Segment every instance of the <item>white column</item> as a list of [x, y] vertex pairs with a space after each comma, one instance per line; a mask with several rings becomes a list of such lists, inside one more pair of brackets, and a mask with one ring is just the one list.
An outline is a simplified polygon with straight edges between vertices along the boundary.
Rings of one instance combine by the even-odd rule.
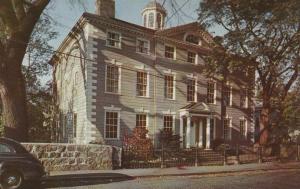
[[[182, 141], [183, 137], [183, 126], [184, 128], [183, 122], [183, 118], [184, 117], [180, 116], [180, 138]], [[183, 148], [183, 142], [180, 143], [181, 148]]]
[[203, 122], [201, 119], [199, 122], [199, 144], [198, 144], [201, 149], [203, 146]]
[[210, 127], [211, 127], [210, 122], [210, 117], [207, 117], [207, 121], [206, 134], [206, 149], [210, 149], [210, 137], [211, 135], [210, 130], [211, 132]]
[[190, 138], [191, 132], [191, 118], [189, 115], [187, 118], [187, 124], [186, 139], [186, 148], [190, 148], [190, 140], [191, 136]]

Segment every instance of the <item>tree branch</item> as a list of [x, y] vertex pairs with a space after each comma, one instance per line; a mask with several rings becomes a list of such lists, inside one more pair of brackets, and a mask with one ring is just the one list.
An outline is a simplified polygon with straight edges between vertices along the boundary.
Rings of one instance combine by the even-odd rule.
[[0, 19], [1, 17], [4, 23], [7, 27], [6, 29], [9, 29], [10, 31], [11, 32], [17, 29], [18, 23], [19, 23], [14, 11], [13, 5], [11, 1], [12, 0], [6, 0], [4, 1], [0, 1]]
[[25, 6], [25, 4], [24, 0], [12, 0], [15, 8], [16, 15], [19, 21], [20, 23], [24, 17], [25, 19], [26, 14], [24, 4]]

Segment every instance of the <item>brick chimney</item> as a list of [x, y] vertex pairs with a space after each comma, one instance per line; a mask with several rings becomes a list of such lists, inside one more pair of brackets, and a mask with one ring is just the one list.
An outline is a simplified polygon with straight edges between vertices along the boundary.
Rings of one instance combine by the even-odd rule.
[[112, 18], [116, 17], [115, 16], [115, 0], [96, 0], [96, 14], [100, 16]]

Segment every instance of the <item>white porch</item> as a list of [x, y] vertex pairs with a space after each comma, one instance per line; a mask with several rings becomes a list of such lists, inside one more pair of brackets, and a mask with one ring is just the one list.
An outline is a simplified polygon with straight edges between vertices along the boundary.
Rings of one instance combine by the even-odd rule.
[[185, 107], [180, 110], [180, 136], [183, 140], [181, 147], [186, 148], [197, 147], [207, 149], [211, 149], [211, 142], [214, 137], [215, 133], [215, 123], [213, 114], [205, 103], [193, 103]]

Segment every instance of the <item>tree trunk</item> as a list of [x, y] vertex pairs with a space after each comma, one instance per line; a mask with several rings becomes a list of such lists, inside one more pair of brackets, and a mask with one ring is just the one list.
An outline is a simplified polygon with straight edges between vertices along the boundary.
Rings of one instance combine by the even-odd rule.
[[21, 48], [20, 51], [16, 51], [16, 48], [8, 53], [10, 57], [5, 57], [0, 60], [0, 65], [5, 65], [1, 74], [0, 79], [0, 95], [3, 107], [3, 113], [4, 135], [6, 137], [11, 138], [22, 142], [27, 141], [28, 137], [28, 121], [27, 116], [26, 95], [25, 84], [21, 69], [19, 65], [23, 58]]
[[270, 133], [270, 117], [271, 109], [269, 103], [264, 103], [261, 111], [260, 118], [260, 126], [261, 132], [260, 130], [259, 144], [262, 145], [266, 145], [268, 141]]

